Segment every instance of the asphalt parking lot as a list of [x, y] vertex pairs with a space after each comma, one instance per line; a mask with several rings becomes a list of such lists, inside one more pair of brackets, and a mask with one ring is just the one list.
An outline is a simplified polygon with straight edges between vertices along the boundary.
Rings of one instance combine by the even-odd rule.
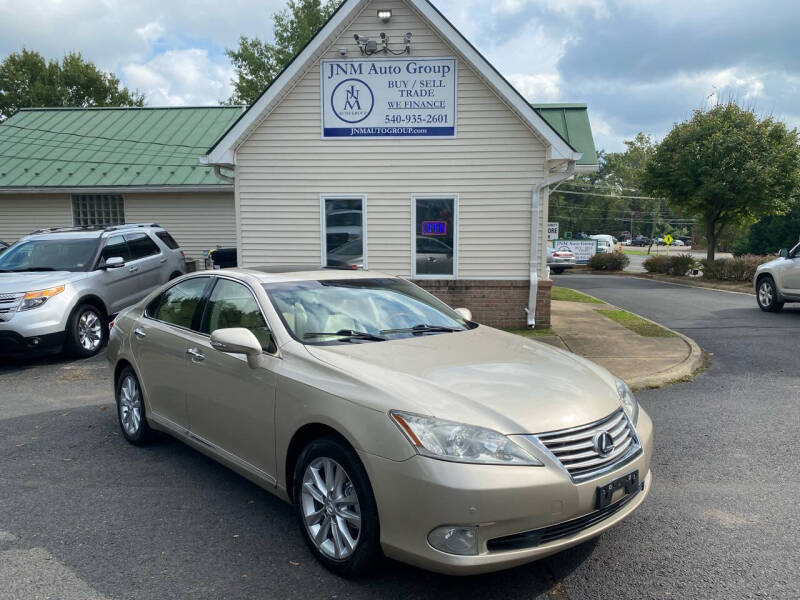
[[796, 544], [800, 472], [797, 439], [800, 358], [795, 347], [800, 329], [800, 309], [790, 309], [779, 315], [764, 315], [754, 308], [753, 297], [673, 286], [627, 278], [574, 276], [566, 283], [683, 331], [716, 355], [710, 370], [693, 382], [641, 393], [638, 398], [653, 417], [657, 432], [652, 494], [631, 518], [594, 541], [536, 563], [505, 572], [470, 578], [446, 578], [387, 560], [370, 578], [347, 582], [328, 573], [313, 560], [298, 533], [291, 508], [239, 476], [168, 437], [144, 449], [127, 445], [119, 432], [111, 396], [110, 373], [103, 356], [79, 363], [58, 358], [0, 366], [0, 599], [235, 598], [598, 598], [800, 598], [799, 553]]

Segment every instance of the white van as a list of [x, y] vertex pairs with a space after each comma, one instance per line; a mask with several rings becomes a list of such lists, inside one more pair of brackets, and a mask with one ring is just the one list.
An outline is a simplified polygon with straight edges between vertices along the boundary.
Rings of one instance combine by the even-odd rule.
[[590, 238], [598, 241], [597, 253], [610, 253], [621, 249], [620, 245], [617, 239], [613, 236], [605, 234], [590, 235]]

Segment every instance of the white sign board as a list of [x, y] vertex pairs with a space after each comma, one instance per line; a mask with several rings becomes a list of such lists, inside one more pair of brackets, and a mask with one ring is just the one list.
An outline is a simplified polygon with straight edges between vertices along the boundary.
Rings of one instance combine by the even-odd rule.
[[559, 222], [549, 222], [548, 225], [548, 241], [553, 241], [558, 239], [559, 233]]
[[577, 240], [560, 239], [552, 241], [553, 247], [556, 251], [561, 250], [567, 250], [573, 252], [577, 264], [586, 264], [591, 257], [597, 253], [597, 248], [598, 242], [595, 240]]
[[328, 139], [418, 137], [453, 138], [456, 134], [456, 113], [457, 63], [456, 58], [380, 58], [359, 60], [323, 60], [321, 64], [322, 137]]

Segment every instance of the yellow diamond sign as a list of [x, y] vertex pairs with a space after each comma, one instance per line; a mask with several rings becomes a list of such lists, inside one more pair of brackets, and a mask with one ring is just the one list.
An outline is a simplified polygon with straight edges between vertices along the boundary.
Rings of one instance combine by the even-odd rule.
[[668, 233], [665, 237], [664, 235], [664, 241], [668, 246], [673, 244], [672, 243], [674, 242], [674, 238], [670, 235]]

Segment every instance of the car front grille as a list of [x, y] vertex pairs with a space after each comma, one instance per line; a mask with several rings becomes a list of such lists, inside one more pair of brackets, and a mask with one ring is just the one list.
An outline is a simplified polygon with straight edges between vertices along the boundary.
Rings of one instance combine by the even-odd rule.
[[492, 539], [487, 542], [487, 549], [491, 552], [497, 552], [530, 548], [572, 536], [581, 532], [602, 522], [616, 513], [634, 499], [641, 490], [637, 490], [636, 492], [626, 496], [615, 503], [602, 509], [572, 520], [560, 523], [540, 529]]
[[[602, 475], [625, 464], [640, 454], [642, 450], [634, 428], [623, 409], [619, 409], [607, 417], [599, 421], [571, 429], [544, 433], [533, 436], [560, 462], [575, 482], [588, 480]], [[599, 436], [607, 432], [613, 440], [612, 449], [603, 454], [599, 451], [596, 441]]]
[[11, 294], [5, 293], [7, 294], [0, 294], [0, 321], [6, 321], [10, 319], [13, 314], [17, 309], [24, 294], [18, 293]]

